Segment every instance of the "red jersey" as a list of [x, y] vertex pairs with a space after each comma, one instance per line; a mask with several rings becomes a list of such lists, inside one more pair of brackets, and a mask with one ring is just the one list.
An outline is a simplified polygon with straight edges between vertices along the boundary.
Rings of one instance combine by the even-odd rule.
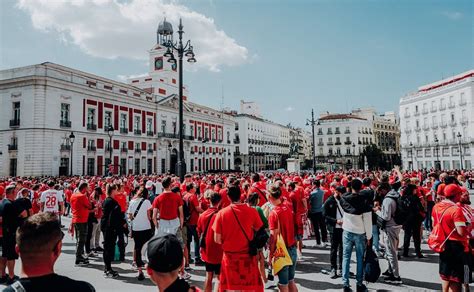
[[[249, 241], [246, 239], [252, 240], [254, 231], [260, 229], [263, 225], [257, 210], [244, 204], [233, 204], [221, 210], [217, 215], [212, 228], [214, 232], [220, 234], [222, 239], [222, 248], [224, 252], [248, 254], [249, 248]], [[237, 221], [236, 216], [237, 216], [239, 221]]]
[[41, 208], [40, 201], [40, 193], [36, 192], [33, 192], [32, 204], [32, 214], [36, 214], [40, 212]]
[[231, 203], [231, 202], [228, 196], [228, 189], [226, 188], [219, 190], [219, 193], [221, 196], [220, 208], [222, 209], [230, 205]]
[[159, 215], [160, 219], [168, 220], [172, 220], [178, 218], [179, 216], [178, 208], [183, 205], [183, 201], [180, 195], [176, 193], [166, 191], [156, 197], [153, 203], [153, 208], [159, 209]]
[[79, 192], [78, 193], [74, 193], [71, 197], [72, 220], [72, 223], [87, 223], [90, 210], [90, 203], [88, 198], [86, 194], [83, 194]]
[[66, 189], [64, 192], [65, 200], [66, 202], [70, 202], [71, 197], [72, 195], [72, 191], [70, 189]]
[[247, 196], [254, 192], [258, 194], [259, 196], [259, 201], [258, 206], [260, 207], [264, 205], [267, 201], [266, 194], [266, 188], [264, 183], [260, 181], [253, 184], [250, 188], [247, 194]]
[[[466, 227], [466, 219], [463, 213], [462, 209], [453, 202], [448, 200], [443, 200], [435, 205], [432, 212], [433, 222], [433, 227], [440, 223], [444, 234], [447, 236], [452, 232], [455, 227]], [[461, 236], [455, 231], [454, 231], [449, 238], [449, 240], [458, 241], [462, 241], [464, 245], [466, 245], [465, 238]], [[441, 222], [438, 221], [441, 219]]]
[[190, 210], [190, 217], [188, 223], [188, 225], [197, 225], [199, 216], [199, 213], [196, 208], [200, 206], [199, 205], [198, 199], [196, 194], [194, 194], [186, 192], [184, 196], [183, 195], [183, 200], [187, 202]]
[[294, 246], [296, 243], [294, 225], [295, 227], [293, 213], [287, 205], [283, 203], [273, 208], [269, 215], [268, 221], [270, 230], [274, 230], [279, 228], [286, 245], [288, 247]]
[[212, 264], [220, 264], [222, 260], [223, 252], [222, 248], [220, 244], [215, 243], [214, 238], [214, 232], [212, 228], [216, 218], [218, 211], [216, 207], [211, 207], [200, 215], [197, 225], [197, 230], [199, 239], [203, 233], [206, 232], [205, 243], [206, 241], [206, 248], [201, 248], [200, 251], [201, 257], [204, 262]]
[[114, 198], [120, 206], [122, 214], [123, 213], [125, 213], [127, 209], [127, 199], [125, 193], [117, 193]]
[[305, 208], [303, 202], [304, 198], [304, 194], [302, 193], [301, 189], [296, 188], [295, 190], [290, 193], [290, 200], [292, 201], [293, 209], [295, 215], [298, 215], [306, 213], [307, 210]]

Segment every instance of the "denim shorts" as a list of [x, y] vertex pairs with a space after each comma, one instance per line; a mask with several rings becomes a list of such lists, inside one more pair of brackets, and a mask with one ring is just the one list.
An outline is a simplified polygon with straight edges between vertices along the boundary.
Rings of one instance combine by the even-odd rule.
[[289, 255], [292, 259], [293, 265], [283, 267], [277, 275], [278, 275], [278, 283], [281, 285], [288, 285], [290, 281], [293, 281], [295, 276], [295, 271], [297, 259], [297, 250], [295, 246], [287, 248], [288, 250]]

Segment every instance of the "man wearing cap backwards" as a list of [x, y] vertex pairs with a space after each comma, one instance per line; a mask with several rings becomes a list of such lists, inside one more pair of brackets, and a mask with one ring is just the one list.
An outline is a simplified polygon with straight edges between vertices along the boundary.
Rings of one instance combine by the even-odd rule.
[[468, 282], [468, 275], [465, 275], [465, 251], [469, 250], [468, 244], [466, 238], [466, 219], [462, 211], [462, 208], [456, 205], [462, 193], [462, 191], [457, 184], [448, 184], [444, 189], [444, 199], [434, 206], [432, 215], [433, 219], [433, 227], [439, 224], [442, 230], [447, 239], [444, 251], [439, 254], [439, 272], [442, 282], [442, 292], [453, 291], [461, 291], [461, 285]]
[[169, 234], [164, 236], [152, 238], [148, 243], [147, 251], [148, 261], [147, 272], [151, 279], [156, 285], [160, 292], [182, 292], [201, 291], [195, 287], [191, 287], [185, 280], [178, 277], [181, 268], [183, 264], [183, 252], [180, 241], [173, 235]]

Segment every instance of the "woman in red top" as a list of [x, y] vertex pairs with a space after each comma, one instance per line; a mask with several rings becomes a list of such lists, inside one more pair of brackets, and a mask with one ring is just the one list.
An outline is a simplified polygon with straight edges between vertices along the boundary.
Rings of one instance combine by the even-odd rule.
[[103, 213], [102, 209], [103, 197], [105, 195], [100, 187], [96, 187], [95, 190], [90, 197], [90, 201], [94, 208], [92, 211], [93, 216], [95, 220], [92, 220], [93, 224], [92, 223], [91, 234], [89, 239], [89, 243], [92, 251], [99, 252], [103, 252], [103, 248], [100, 245], [100, 236], [101, 232], [99, 223], [102, 217], [102, 213]]
[[221, 201], [221, 196], [219, 193], [212, 191], [207, 191], [210, 193], [205, 195], [209, 197], [211, 205], [210, 208], [201, 214], [198, 220], [197, 227], [197, 231], [200, 238], [204, 236], [205, 246], [201, 246], [200, 250], [201, 258], [205, 263], [206, 271], [206, 278], [204, 284], [205, 291], [212, 291], [212, 283], [214, 275], [219, 276], [220, 274], [223, 253], [221, 245], [215, 243], [214, 238], [214, 232], [211, 228], [216, 218], [216, 215], [219, 209], [219, 205]]
[[249, 242], [253, 237], [253, 232], [260, 229], [263, 224], [256, 210], [244, 204], [240, 203], [240, 188], [236, 186], [231, 186], [228, 190], [228, 195], [232, 202], [231, 205], [223, 209], [218, 213], [212, 228], [215, 233], [214, 238], [215, 242], [222, 245], [223, 255], [220, 278], [220, 291], [231, 290], [242, 290], [263, 291], [263, 283], [258, 268], [257, 257], [249, 254]]

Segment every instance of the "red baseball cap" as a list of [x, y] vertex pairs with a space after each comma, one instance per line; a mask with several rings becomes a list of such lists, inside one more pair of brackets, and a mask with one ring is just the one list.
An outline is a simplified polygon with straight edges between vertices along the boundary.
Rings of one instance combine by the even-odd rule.
[[444, 196], [447, 197], [451, 197], [459, 195], [461, 195], [462, 191], [462, 190], [458, 185], [454, 184], [448, 184], [444, 189]]

